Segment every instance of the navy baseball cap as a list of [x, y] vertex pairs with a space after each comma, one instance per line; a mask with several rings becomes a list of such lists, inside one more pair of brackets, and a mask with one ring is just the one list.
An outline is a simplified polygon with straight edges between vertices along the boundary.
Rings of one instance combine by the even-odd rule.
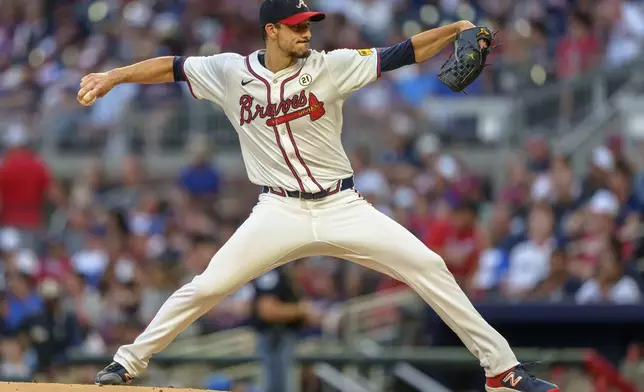
[[282, 23], [288, 25], [296, 25], [307, 20], [317, 22], [325, 19], [326, 15], [321, 12], [314, 12], [310, 10], [303, 0], [264, 0], [261, 6], [259, 18], [262, 27], [268, 24], [275, 23]]

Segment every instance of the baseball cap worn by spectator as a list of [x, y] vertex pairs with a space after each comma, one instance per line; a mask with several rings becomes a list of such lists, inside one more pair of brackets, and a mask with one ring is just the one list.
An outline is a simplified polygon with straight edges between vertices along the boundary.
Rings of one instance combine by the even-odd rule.
[[612, 153], [606, 146], [601, 146], [594, 149], [592, 153], [592, 157], [591, 161], [593, 165], [602, 170], [606, 172], [609, 172], [613, 170], [615, 165], [614, 158]]
[[611, 219], [616, 216], [619, 210], [619, 202], [615, 195], [611, 192], [604, 190], [598, 190], [593, 196], [588, 203], [589, 209], [592, 213], [609, 216]]
[[314, 12], [310, 10], [303, 0], [264, 0], [261, 6], [259, 18], [262, 28], [268, 24], [280, 23], [288, 25], [296, 25], [308, 20], [315, 22], [322, 21], [327, 16], [321, 12]]

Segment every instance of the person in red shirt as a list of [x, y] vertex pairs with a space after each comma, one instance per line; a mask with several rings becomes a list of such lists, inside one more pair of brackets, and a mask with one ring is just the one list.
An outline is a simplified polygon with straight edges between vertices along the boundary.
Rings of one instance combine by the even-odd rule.
[[46, 239], [46, 249], [45, 254], [40, 261], [39, 269], [40, 269], [36, 277], [38, 282], [42, 282], [48, 279], [52, 279], [61, 284], [68, 278], [68, 275], [73, 273], [73, 267], [71, 263], [71, 260], [67, 253], [63, 238], [52, 236]]
[[437, 221], [430, 225], [425, 235], [424, 242], [429, 248], [444, 258], [445, 262], [457, 281], [462, 287], [466, 287], [470, 278], [477, 267], [478, 254], [480, 250], [479, 239], [476, 228], [477, 214], [477, 207], [476, 203], [463, 200], [458, 202], [449, 218]]
[[[573, 78], [591, 69], [597, 62], [600, 49], [599, 41], [592, 31], [593, 23], [590, 16], [582, 12], [575, 12], [572, 16], [568, 31], [566, 35], [559, 42], [556, 49], [556, 71], [558, 78], [563, 80]], [[576, 95], [570, 90], [565, 90], [561, 97], [560, 106], [567, 119], [571, 119], [576, 108], [574, 102]]]
[[8, 226], [16, 228], [24, 234], [34, 234], [43, 229], [45, 224], [44, 213], [45, 202], [48, 198], [57, 199], [58, 193], [45, 163], [32, 151], [28, 147], [28, 137], [26, 128], [21, 125], [11, 125], [4, 137], [4, 143], [6, 148], [0, 168], [0, 226]]
[[591, 69], [596, 63], [599, 52], [599, 43], [592, 31], [592, 18], [583, 12], [575, 12], [572, 16], [568, 32], [558, 44], [557, 49], [557, 73], [560, 78], [571, 78]]

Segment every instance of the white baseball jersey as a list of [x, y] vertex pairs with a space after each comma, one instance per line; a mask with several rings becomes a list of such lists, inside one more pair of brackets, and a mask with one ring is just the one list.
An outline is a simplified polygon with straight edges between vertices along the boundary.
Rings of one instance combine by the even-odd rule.
[[380, 75], [380, 55], [376, 49], [342, 49], [329, 52], [312, 51], [309, 57], [298, 60], [296, 64], [274, 74], [258, 61], [259, 50], [246, 57], [237, 54], [229, 53], [207, 56], [188, 57], [183, 63], [183, 71], [195, 98], [209, 100], [221, 106], [238, 133], [244, 162], [250, 181], [256, 184], [289, 190], [314, 193], [335, 186], [338, 180], [353, 175], [353, 170], [341, 143], [341, 135], [343, 120], [342, 107], [344, 101], [350, 93], [377, 79]]

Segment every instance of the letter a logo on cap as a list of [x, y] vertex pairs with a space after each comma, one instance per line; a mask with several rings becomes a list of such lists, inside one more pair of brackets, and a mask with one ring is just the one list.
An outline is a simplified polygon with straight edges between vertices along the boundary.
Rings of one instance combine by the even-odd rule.
[[297, 4], [297, 8], [299, 8], [303, 7], [308, 9], [308, 7], [305, 3], [304, 0], [299, 0], [299, 3]]

